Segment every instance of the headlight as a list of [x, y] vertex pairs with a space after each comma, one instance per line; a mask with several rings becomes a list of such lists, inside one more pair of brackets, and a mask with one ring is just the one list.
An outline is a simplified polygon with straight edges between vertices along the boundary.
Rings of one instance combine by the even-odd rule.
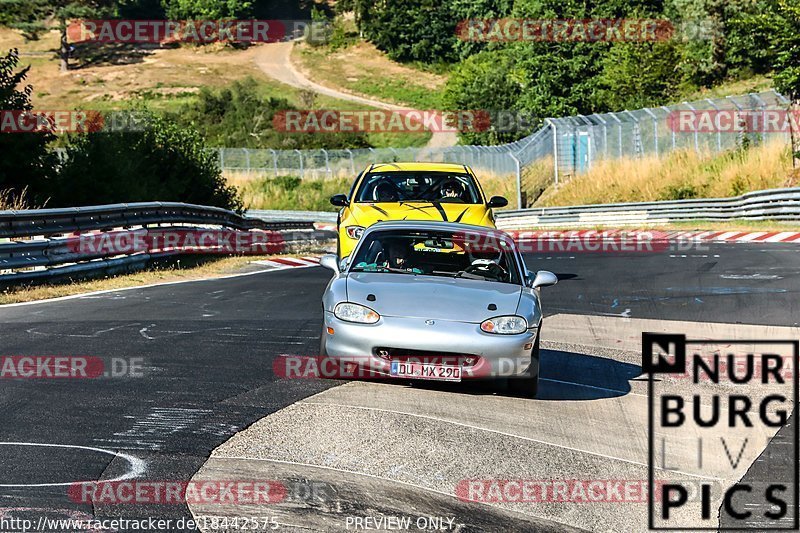
[[344, 303], [338, 303], [334, 310], [334, 314], [338, 319], [349, 322], [370, 324], [375, 323], [380, 319], [380, 315], [370, 308], [354, 303]]
[[527, 322], [524, 317], [516, 316], [502, 316], [489, 319], [481, 323], [480, 327], [482, 331], [495, 334], [517, 334], [525, 332], [528, 327]]
[[346, 232], [349, 237], [356, 240], [360, 239], [363, 233], [365, 228], [360, 226], [349, 226], [346, 228]]

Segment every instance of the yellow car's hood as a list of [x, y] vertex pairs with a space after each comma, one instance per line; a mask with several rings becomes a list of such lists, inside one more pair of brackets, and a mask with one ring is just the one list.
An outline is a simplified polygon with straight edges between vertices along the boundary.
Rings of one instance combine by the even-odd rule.
[[351, 203], [351, 213], [357, 225], [367, 227], [380, 221], [399, 220], [426, 220], [445, 221], [487, 226], [493, 226], [493, 221], [487, 217], [488, 208], [481, 204], [414, 202], [390, 203]]

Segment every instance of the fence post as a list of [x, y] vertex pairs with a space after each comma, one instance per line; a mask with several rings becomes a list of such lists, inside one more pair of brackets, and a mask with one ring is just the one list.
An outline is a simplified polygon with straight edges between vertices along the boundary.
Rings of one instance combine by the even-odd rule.
[[610, 113], [610, 116], [614, 118], [617, 122], [618, 126], [618, 158], [623, 158], [622, 140], [622, 122], [619, 118], [616, 113]]
[[666, 106], [661, 107], [667, 114], [667, 122], [672, 125], [670, 129], [671, 131], [672, 150], [674, 151], [676, 148], [676, 137], [675, 126], [674, 121], [669, 120], [669, 117], [672, 112], [670, 108]]
[[251, 169], [250, 158], [250, 153], [248, 149], [247, 148], [243, 148], [243, 150], [245, 154], [245, 159], [248, 173]]
[[741, 128], [740, 116], [739, 114], [742, 110], [742, 108], [734, 99], [729, 96], [725, 97], [736, 107], [737, 112], [735, 116], [736, 118], [737, 143], [737, 147], [740, 148], [744, 145], [744, 141], [746, 137], [746, 131]]
[[[698, 129], [699, 128], [695, 127], [694, 136], [695, 151], [699, 154], [699, 134]], [[696, 112], [696, 110], [690, 103], [686, 102], [684, 102], [684, 106], [685, 104], [691, 111]]]
[[354, 157], [352, 152], [350, 149], [346, 149], [346, 151], [349, 155], [350, 159], [351, 169], [352, 174], [355, 175], [356, 173], [354, 161]]
[[277, 155], [275, 150], [274, 149], [270, 149], [271, 154], [273, 159], [273, 165], [275, 177], [279, 176], [278, 175], [278, 172]]
[[299, 157], [301, 178], [304, 178], [304, 165], [303, 158], [302, 154], [299, 149], [295, 149], [296, 154], [297, 153]]
[[654, 149], [657, 157], [660, 157], [659, 151], [658, 132], [658, 120], [656, 115], [652, 112], [650, 108], [644, 108], [645, 112], [652, 117], [654, 129]]
[[[717, 134], [717, 138], [718, 152], [722, 152], [722, 134], [721, 129], [718, 129]], [[719, 108], [710, 98], [705, 100], [712, 106], [714, 110], [719, 111]]]
[[[763, 126], [764, 118], [767, 107], [767, 103], [761, 98], [759, 94], [755, 93], [750, 93], [749, 96], [754, 100], [758, 101], [762, 114], [761, 122]], [[768, 133], [765, 127], [762, 127], [763, 132], [760, 138], [763, 144], [767, 144], [767, 137]]]
[[224, 170], [225, 168], [224, 148], [219, 148], [218, 151], [218, 157], [219, 161], [220, 169]]
[[639, 119], [628, 110], [624, 110], [624, 113], [628, 114], [633, 120], [633, 137], [632, 141], [633, 147], [633, 152], [635, 157], [641, 157], [643, 150], [643, 145], [641, 141], [641, 132], [640, 123]]
[[547, 124], [551, 127], [552, 131], [553, 141], [553, 151], [554, 173], [554, 184], [556, 187], [559, 183], [559, 164], [558, 160], [559, 156], [558, 151], [557, 126], [554, 120], [547, 118], [549, 119], [545, 119], [545, 124]]
[[324, 153], [325, 161], [326, 173], [329, 177], [332, 173], [329, 164], [329, 159], [327, 150], [323, 149], [320, 150]]
[[595, 115], [596, 119], [600, 121], [602, 125], [603, 137], [603, 151], [604, 159], [607, 159], [608, 153], [608, 145], [607, 126], [607, 122], [600, 114]]
[[508, 153], [509, 157], [511, 157], [515, 164], [516, 184], [517, 205], [517, 209], [522, 209], [521, 190], [521, 167], [520, 160], [512, 154]]

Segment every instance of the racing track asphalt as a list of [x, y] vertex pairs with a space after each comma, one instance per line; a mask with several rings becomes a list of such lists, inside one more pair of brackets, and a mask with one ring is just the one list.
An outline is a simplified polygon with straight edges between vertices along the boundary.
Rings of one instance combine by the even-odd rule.
[[[259, 419], [338, 383], [327, 381], [274, 379], [271, 367], [273, 358], [282, 353], [316, 354], [321, 316], [320, 297], [330, 273], [319, 267], [112, 292], [59, 301], [0, 308], [1, 355], [86, 355], [102, 357], [143, 358], [143, 377], [87, 380], [4, 380], [0, 393], [4, 441], [25, 444], [0, 444], [0, 509], [37, 515], [48, 509], [51, 516], [63, 516], [65, 508], [105, 517], [189, 516], [185, 505], [92, 507], [76, 504], [67, 499], [65, 486], [29, 486], [114, 478], [141, 467], [138, 480], [189, 480], [218, 445]], [[694, 321], [784, 325], [796, 325], [799, 308], [800, 246], [773, 244], [711, 244], [707, 249], [649, 254], [536, 254], [525, 257], [530, 268], [553, 270], [563, 280], [545, 293], [545, 312]], [[30, 443], [68, 445], [127, 453], [141, 464], [83, 448], [42, 448]]]

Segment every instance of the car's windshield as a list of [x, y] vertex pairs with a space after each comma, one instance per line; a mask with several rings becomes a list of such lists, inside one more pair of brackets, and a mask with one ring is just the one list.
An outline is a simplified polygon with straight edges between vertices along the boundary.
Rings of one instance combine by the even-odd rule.
[[373, 232], [365, 236], [351, 264], [350, 272], [377, 272], [397, 274], [438, 276], [517, 284], [521, 283], [515, 260], [513, 244], [510, 240], [498, 233], [461, 231], [432, 231], [386, 230]]
[[475, 204], [481, 203], [481, 196], [474, 179], [467, 173], [433, 172], [423, 171], [391, 171], [383, 172], [367, 173], [362, 180], [355, 201], [360, 202], [441, 202]]

